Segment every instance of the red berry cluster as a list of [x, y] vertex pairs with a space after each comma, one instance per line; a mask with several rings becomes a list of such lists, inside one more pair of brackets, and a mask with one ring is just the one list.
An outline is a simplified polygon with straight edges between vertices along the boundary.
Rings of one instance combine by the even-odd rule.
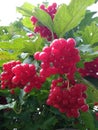
[[42, 69], [40, 71], [41, 76], [48, 77], [53, 74], [66, 74], [66, 75], [70, 80], [73, 79], [74, 74], [76, 71], [76, 63], [80, 61], [80, 57], [78, 49], [76, 48], [75, 47], [76, 42], [75, 41], [73, 38], [70, 38], [66, 40], [62, 38], [58, 39], [56, 39], [51, 43], [49, 47], [44, 47], [42, 52], [36, 52], [34, 56], [36, 60], [39, 60], [43, 61], [41, 63], [41, 67]]
[[[36, 33], [40, 33], [41, 37], [45, 38], [49, 41], [53, 40], [52, 39], [52, 34], [50, 30], [46, 27], [42, 25], [38, 26], [37, 25], [34, 29], [35, 34]], [[57, 37], [55, 33], [53, 35], [55, 36], [53, 36], [55, 40]]]
[[14, 75], [12, 71], [12, 68], [17, 65], [21, 64], [21, 62], [19, 61], [13, 61], [11, 62], [10, 62], [3, 64], [3, 71], [0, 76], [1, 82], [1, 88], [4, 89], [7, 87], [10, 89], [17, 87], [16, 86], [16, 85], [11, 82], [13, 81], [11, 81]]
[[8, 63], [7, 63], [3, 65], [3, 72], [1, 74], [1, 88], [4, 89], [5, 89], [7, 86], [10, 90], [15, 88], [18, 87], [24, 89], [25, 92], [29, 92], [34, 88], [40, 89], [42, 85], [43, 81], [44, 82], [42, 78], [41, 77], [37, 75], [35, 66], [32, 64], [23, 64], [18, 61], [13, 61]]
[[44, 10], [46, 12], [50, 15], [52, 19], [54, 18], [55, 14], [57, 11], [57, 5], [58, 4], [54, 3], [46, 8], [45, 5], [40, 5], [40, 9]]
[[98, 78], [98, 58], [94, 59], [93, 61], [89, 62], [85, 62], [84, 64], [84, 68], [80, 68], [79, 71], [82, 75], [83, 77], [88, 76], [95, 77], [93, 78]]
[[68, 82], [63, 80], [64, 79], [60, 78], [56, 80], [53, 80], [52, 82], [49, 96], [47, 100], [47, 104], [56, 108], [59, 109], [60, 112], [65, 113], [67, 117], [71, 117], [78, 118], [80, 114], [79, 110], [80, 112], [80, 110], [84, 112], [87, 112], [89, 108], [87, 104], [86, 103], [86, 97], [87, 97], [85, 93], [85, 92], [87, 88], [84, 84], [78, 84], [72, 85], [70, 86]]
[[[52, 39], [52, 34], [50, 30], [46, 27], [42, 25], [38, 25], [38, 21], [36, 17], [32, 16], [31, 18], [31, 22], [32, 22], [34, 26], [35, 24], [34, 32], [36, 33], [40, 33], [41, 37], [43, 37], [47, 39], [49, 41], [53, 40]], [[40, 5], [40, 9], [44, 10], [46, 12], [51, 16], [52, 20], [53, 20], [54, 17], [56, 12], [57, 12], [57, 5], [58, 4], [54, 3], [53, 4], [49, 6], [46, 8], [45, 5]], [[54, 38], [57, 38], [56, 34], [54, 32]]]
[[[44, 4], [40, 5], [40, 7], [38, 7], [48, 13], [51, 17], [53, 19], [57, 11], [57, 5], [58, 4], [54, 3], [53, 4], [49, 6], [46, 8]], [[34, 26], [38, 21], [37, 18], [33, 16], [31, 16], [31, 20]]]

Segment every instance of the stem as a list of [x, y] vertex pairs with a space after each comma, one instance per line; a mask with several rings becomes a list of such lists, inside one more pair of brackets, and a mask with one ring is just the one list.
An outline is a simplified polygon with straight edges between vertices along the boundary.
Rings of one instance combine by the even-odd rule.
[[94, 85], [90, 82], [83, 78], [81, 78], [81, 82], [87, 85], [88, 86], [90, 86], [94, 88], [95, 89], [96, 89], [95, 85]]

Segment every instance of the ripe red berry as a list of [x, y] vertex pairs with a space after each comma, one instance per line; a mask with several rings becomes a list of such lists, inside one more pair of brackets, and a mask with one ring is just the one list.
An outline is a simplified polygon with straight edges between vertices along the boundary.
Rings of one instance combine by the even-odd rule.
[[73, 47], [76, 45], [76, 41], [72, 38], [68, 38], [67, 41], [70, 46]]
[[27, 92], [30, 92], [33, 88], [40, 89], [42, 85], [45, 80], [45, 78], [43, 77], [41, 77], [37, 74], [35, 65], [34, 64], [30, 64], [24, 63], [23, 64], [18, 61], [14, 62], [16, 61], [11, 61], [13, 62], [9, 62], [3, 65], [4, 69], [4, 70], [1, 74], [1, 87], [2, 89], [6, 89], [6, 88], [13, 91], [14, 89], [18, 87], [18, 88], [23, 89]]
[[81, 105], [81, 109], [83, 112], [87, 112], [89, 110], [89, 106], [86, 104], [82, 106]]
[[36, 52], [34, 55], [34, 58], [37, 60], [39, 60], [39, 56], [40, 52]]
[[[42, 69], [40, 72], [41, 72], [41, 75], [46, 76], [46, 74], [49, 78], [49, 76], [57, 73], [62, 74], [66, 74], [67, 78], [75, 83], [74, 80], [74, 74], [76, 71], [76, 63], [80, 61], [80, 57], [78, 49], [73, 46], [71, 47], [68, 45], [70, 44], [66, 42], [68, 41], [63, 38], [59, 38], [61, 39], [56, 39], [49, 45], [51, 46], [48, 46], [44, 48], [43, 48], [42, 52], [38, 53], [35, 53], [35, 58], [42, 61], [41, 65]], [[53, 74], [52, 72], [53, 70]]]
[[98, 58], [95, 59], [89, 62], [85, 62], [84, 64], [84, 68], [80, 68], [79, 71], [83, 77], [90, 76], [91, 77], [98, 78]]
[[88, 109], [88, 105], [87, 105], [84, 97], [82, 97], [83, 93], [84, 93], [81, 88], [81, 86], [84, 84], [77, 84], [73, 85], [68, 88], [67, 88], [69, 83], [64, 81], [64, 79], [60, 78], [56, 80], [53, 80], [52, 82], [50, 92], [46, 103], [48, 103], [46, 104], [54, 107], [58, 109], [61, 113], [65, 113], [67, 117], [72, 117], [77, 118], [81, 115], [80, 114], [79, 110], [83, 110], [81, 111], [86, 112]]
[[39, 55], [39, 59], [43, 61], [49, 60], [47, 58], [47, 53], [45, 52], [41, 52]]

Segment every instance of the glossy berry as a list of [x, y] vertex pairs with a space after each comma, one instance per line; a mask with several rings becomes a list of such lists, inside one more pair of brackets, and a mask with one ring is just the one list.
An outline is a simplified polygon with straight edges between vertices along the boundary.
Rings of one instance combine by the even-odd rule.
[[74, 78], [74, 74], [76, 71], [76, 63], [80, 61], [80, 57], [78, 49], [73, 46], [73, 44], [69, 46], [69, 42], [67, 42], [67, 40], [63, 38], [59, 38], [61, 39], [55, 39], [50, 45], [50, 46], [43, 48], [42, 52], [36, 52], [34, 55], [35, 59], [38, 60], [42, 61], [41, 64], [42, 69], [41, 70], [41, 75], [43, 75], [45, 77], [49, 77], [50, 75], [57, 74], [66, 74], [69, 80], [73, 80]]
[[89, 110], [89, 106], [87, 104], [83, 104], [85, 105], [81, 106], [81, 109], [83, 112], [87, 112]]
[[74, 47], [76, 45], [76, 41], [72, 38], [68, 38], [67, 41], [69, 44], [69, 45]]
[[3, 73], [2, 71], [0, 78], [1, 76], [1, 88], [4, 89], [7, 87], [10, 89], [17, 87], [15, 86], [17, 85], [12, 83], [12, 79], [14, 75], [12, 71], [12, 68], [17, 65], [21, 64], [21, 62], [19, 61], [13, 61], [3, 64]]
[[79, 84], [71, 85], [71, 83], [69, 87], [69, 83], [63, 79], [62, 78], [58, 78], [60, 79], [54, 80], [52, 82], [50, 91], [47, 101], [47, 105], [53, 106], [54, 107], [58, 109], [60, 109], [58, 110], [62, 113], [65, 113], [67, 117], [71, 117], [78, 118], [80, 115], [80, 110], [84, 111], [82, 112], [87, 112], [89, 108], [87, 104], [86, 103], [86, 99], [82, 96], [85, 92], [87, 90], [83, 91], [82, 90], [82, 86], [84, 86], [83, 84]]
[[7, 89], [11, 90], [11, 93], [13, 93], [15, 88], [18, 87], [22, 89], [24, 89], [25, 92], [30, 92], [33, 88], [40, 89], [42, 85], [42, 84], [45, 80], [44, 78], [37, 75], [35, 65], [31, 64], [23, 64], [18, 61], [11, 61], [13, 62], [9, 62], [3, 65], [3, 72], [1, 74], [1, 88], [4, 89], [9, 88]]
[[83, 77], [89, 76], [94, 78], [98, 78], [98, 58], [95, 59], [89, 62], [85, 62], [84, 64], [84, 68], [80, 68], [79, 71]]

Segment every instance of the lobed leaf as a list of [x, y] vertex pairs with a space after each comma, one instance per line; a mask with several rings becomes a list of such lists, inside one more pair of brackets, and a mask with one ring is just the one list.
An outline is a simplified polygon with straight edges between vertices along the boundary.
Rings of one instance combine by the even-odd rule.
[[46, 12], [43, 10], [36, 7], [37, 8], [34, 8], [32, 15], [36, 17], [39, 21], [40, 22], [45, 26], [48, 27], [52, 32], [53, 30], [53, 22], [50, 15]]
[[28, 28], [32, 29], [33, 27], [33, 25], [31, 21], [30, 22], [30, 18], [26, 17], [22, 20], [23, 25], [27, 27]]
[[98, 17], [93, 17], [96, 13], [97, 12], [92, 12], [89, 10], [87, 10], [84, 18], [79, 25], [79, 29], [82, 30], [87, 26], [91, 24], [91, 23], [95, 21], [98, 22]]
[[94, 44], [98, 42], [98, 25], [94, 22], [92, 23], [90, 24], [92, 25], [85, 27], [85, 29], [80, 33], [82, 33], [82, 37], [85, 44]]
[[61, 5], [58, 10], [54, 18], [54, 32], [60, 37], [64, 36], [64, 34], [77, 26], [81, 21], [84, 17], [85, 16], [86, 8], [93, 3], [94, 3], [94, 0], [81, 0], [83, 1], [77, 0], [71, 0], [71, 2], [68, 6], [64, 4]]
[[88, 86], [87, 90], [87, 94], [88, 98], [87, 96], [87, 102], [90, 104], [95, 104], [93, 103], [98, 102], [98, 90], [94, 85], [94, 84], [89, 81], [85, 79], [82, 79], [83, 82]]
[[33, 5], [27, 2], [26, 2], [20, 7], [18, 7], [16, 8], [18, 12], [22, 14], [24, 16], [31, 17], [32, 15], [32, 9], [35, 7]]
[[[93, 117], [91, 113], [92, 112], [84, 112], [86, 113], [81, 113], [81, 120], [83, 120], [84, 126], [82, 126], [86, 129], [95, 130], [95, 126]], [[80, 129], [82, 130], [82, 128]]]
[[17, 53], [12, 53], [5, 51], [0, 51], [0, 60], [4, 60], [8, 61], [11, 60], [16, 60], [18, 55]]

